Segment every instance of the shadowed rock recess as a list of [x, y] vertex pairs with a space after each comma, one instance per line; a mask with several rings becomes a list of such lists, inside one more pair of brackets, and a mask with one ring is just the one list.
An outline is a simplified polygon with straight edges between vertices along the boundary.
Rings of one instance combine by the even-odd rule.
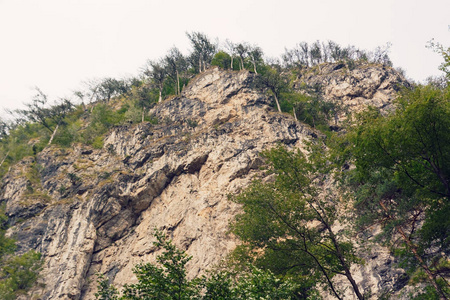
[[[118, 286], [134, 281], [132, 269], [139, 262], [153, 261], [157, 253], [152, 245], [154, 228], [166, 230], [176, 245], [193, 257], [188, 266], [188, 276], [192, 278], [202, 274], [221, 260], [235, 247], [237, 241], [227, 233], [229, 221], [239, 210], [238, 206], [227, 199], [227, 195], [235, 193], [248, 185], [262, 164], [259, 153], [280, 143], [296, 148], [303, 148], [304, 142], [316, 139], [320, 134], [308, 126], [294, 120], [290, 115], [277, 113], [270, 105], [272, 99], [254, 86], [254, 74], [245, 71], [235, 72], [212, 68], [194, 78], [181, 95], [159, 104], [149, 112], [159, 121], [157, 125], [147, 123], [116, 127], [105, 137], [103, 150], [80, 145], [67, 149], [48, 147], [34, 158], [27, 158], [12, 168], [1, 184], [1, 202], [5, 203], [11, 227], [8, 234], [17, 238], [19, 253], [33, 248], [42, 253], [45, 261], [40, 282], [46, 285], [34, 290], [33, 294], [42, 299], [93, 299], [96, 291], [96, 273], [105, 273]], [[368, 75], [376, 82], [370, 91], [366, 80], [353, 81], [346, 76], [340, 84], [340, 77], [320, 79], [331, 81], [336, 88], [334, 92], [326, 86], [326, 95], [337, 95], [346, 101], [361, 101], [366, 96], [373, 99], [382, 94], [381, 101], [390, 101], [394, 96], [394, 87], [383, 86], [388, 71], [379, 68]], [[358, 271], [360, 281], [371, 286], [373, 292], [381, 291], [386, 285], [395, 285], [402, 273], [390, 270], [390, 256], [381, 250], [374, 252], [373, 257], [386, 255], [384, 260], [377, 259], [377, 265], [369, 259], [364, 268]], [[31, 171], [38, 174], [40, 186], [33, 194], [27, 193], [28, 175]], [[382, 275], [387, 269], [390, 275]]]

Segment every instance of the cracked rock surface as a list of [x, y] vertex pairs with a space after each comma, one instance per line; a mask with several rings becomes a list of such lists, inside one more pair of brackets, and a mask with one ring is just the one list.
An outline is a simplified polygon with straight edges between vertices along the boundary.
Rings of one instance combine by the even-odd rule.
[[[302, 141], [316, 135], [308, 126], [296, 122], [289, 116], [275, 113], [268, 105], [271, 101], [264, 94], [252, 88], [253, 74], [246, 72], [230, 72], [211, 69], [194, 79], [181, 96], [161, 103], [150, 112], [160, 122], [156, 125], [145, 123], [114, 128], [105, 138], [103, 149], [97, 150], [78, 145], [70, 149], [47, 148], [38, 155], [19, 164], [4, 178], [1, 189], [2, 202], [6, 202], [7, 213], [12, 227], [9, 233], [18, 240], [20, 252], [32, 248], [42, 252], [45, 262], [42, 278], [45, 287], [34, 293], [45, 299], [92, 299], [96, 288], [96, 272], [106, 273], [119, 286], [133, 279], [132, 267], [142, 261], [151, 261], [156, 255], [152, 244], [154, 228], [167, 230], [174, 243], [193, 257], [188, 266], [190, 277], [195, 277], [216, 264], [235, 246], [235, 239], [227, 234], [228, 224], [239, 208], [227, 199], [228, 194], [237, 192], [248, 184], [261, 165], [259, 152], [280, 142], [302, 148]], [[30, 197], [27, 193], [27, 168], [38, 168], [42, 196]]]
[[[227, 232], [229, 222], [239, 211], [239, 207], [228, 200], [227, 195], [236, 193], [249, 184], [263, 163], [258, 153], [281, 143], [303, 150], [304, 142], [316, 139], [320, 134], [306, 125], [295, 121], [290, 115], [277, 113], [269, 106], [271, 99], [254, 86], [254, 74], [245, 71], [233, 72], [212, 68], [194, 78], [180, 96], [161, 102], [149, 112], [158, 120], [158, 124], [145, 123], [116, 127], [105, 136], [103, 149], [93, 149], [79, 144], [67, 149], [47, 147], [34, 158], [27, 158], [12, 168], [0, 184], [0, 202], [5, 204], [11, 227], [7, 233], [17, 239], [19, 253], [34, 249], [42, 253], [45, 262], [40, 281], [44, 285], [33, 291], [35, 297], [43, 299], [93, 299], [96, 291], [96, 273], [104, 273], [117, 286], [133, 282], [132, 268], [139, 262], [153, 261], [159, 251], [152, 246], [154, 228], [167, 231], [175, 244], [193, 257], [188, 266], [188, 276], [192, 278], [202, 274], [209, 268], [220, 262], [236, 245], [236, 240]], [[345, 83], [338, 83], [330, 94], [345, 93]], [[39, 184], [30, 182], [28, 174], [37, 174]], [[30, 185], [35, 187], [30, 193]]]

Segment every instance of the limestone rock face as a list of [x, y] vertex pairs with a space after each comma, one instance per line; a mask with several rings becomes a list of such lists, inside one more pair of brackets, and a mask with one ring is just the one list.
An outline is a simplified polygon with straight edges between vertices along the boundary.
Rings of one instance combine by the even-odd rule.
[[[158, 121], [159, 125], [143, 124], [114, 128], [105, 139], [103, 150], [94, 150], [80, 145], [70, 149], [47, 148], [34, 159], [25, 160], [14, 168], [5, 178], [2, 184], [2, 200], [6, 205], [11, 225], [10, 234], [16, 236], [21, 252], [33, 248], [42, 253], [45, 260], [43, 275], [44, 288], [35, 292], [45, 299], [92, 299], [96, 286], [95, 274], [101, 272], [112, 278], [115, 284], [120, 285], [133, 280], [132, 269], [138, 262], [154, 260], [153, 233], [155, 228], [168, 231], [175, 244], [194, 257], [189, 264], [189, 276], [193, 278], [218, 263], [236, 245], [233, 237], [227, 234], [228, 223], [240, 208], [226, 198], [228, 194], [237, 192], [248, 184], [261, 165], [259, 152], [280, 142], [301, 148], [303, 141], [317, 135], [309, 127], [296, 122], [289, 116], [275, 113], [268, 105], [271, 101], [264, 94], [252, 88], [253, 74], [246, 72], [229, 72], [212, 69], [194, 79], [181, 96], [162, 103], [150, 112]], [[36, 168], [41, 187], [35, 189], [33, 198], [27, 190], [27, 168]]]
[[407, 80], [397, 71], [389, 67], [372, 64], [361, 65], [351, 70], [342, 63], [331, 63], [318, 66], [302, 75], [297, 82], [298, 89], [302, 83], [312, 86], [319, 86], [322, 91], [324, 99], [333, 102], [346, 108], [352, 112], [359, 112], [369, 105], [385, 111], [392, 109], [392, 102], [397, 96], [397, 92], [403, 87], [409, 87]]
[[[156, 125], [148, 123], [116, 127], [105, 137], [103, 150], [80, 145], [67, 149], [48, 147], [34, 158], [27, 158], [12, 168], [0, 185], [0, 202], [5, 203], [11, 227], [7, 233], [17, 239], [20, 253], [32, 249], [42, 252], [45, 262], [40, 281], [46, 285], [33, 291], [35, 298], [48, 299], [93, 299], [96, 291], [96, 273], [105, 273], [117, 287], [134, 281], [132, 269], [139, 262], [153, 261], [158, 252], [152, 245], [154, 229], [166, 230], [176, 245], [193, 257], [188, 266], [188, 274], [192, 279], [219, 262], [235, 247], [237, 241], [227, 232], [229, 222], [239, 211], [239, 207], [228, 200], [227, 195], [236, 193], [248, 185], [262, 164], [259, 153], [280, 143], [302, 149], [305, 141], [317, 139], [318, 133], [306, 125], [295, 121], [291, 116], [277, 113], [269, 106], [271, 99], [253, 85], [254, 75], [246, 71], [233, 72], [212, 68], [193, 79], [180, 96], [160, 103], [149, 112], [159, 121]], [[348, 101], [349, 94], [389, 102], [391, 96], [382, 97], [388, 76], [374, 69], [367, 74], [357, 71], [338, 79], [325, 75], [320, 80], [329, 82], [333, 88], [326, 89], [326, 97], [336, 97]], [[376, 86], [374, 93], [365, 90], [364, 86]], [[370, 284], [377, 284], [381, 279], [373, 277]], [[362, 86], [354, 86], [357, 77]]]

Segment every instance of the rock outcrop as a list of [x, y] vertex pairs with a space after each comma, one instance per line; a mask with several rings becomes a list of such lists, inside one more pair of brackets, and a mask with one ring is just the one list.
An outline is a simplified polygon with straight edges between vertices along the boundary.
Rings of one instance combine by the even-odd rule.
[[[25, 160], [6, 176], [2, 185], [2, 196], [12, 226], [11, 231], [23, 251], [32, 248], [43, 253], [45, 264], [43, 275], [44, 289], [40, 291], [44, 299], [92, 299], [96, 284], [94, 275], [98, 272], [105, 273], [119, 285], [129, 281], [132, 277], [132, 267], [139, 262], [151, 260], [155, 251], [152, 245], [154, 228], [167, 230], [176, 244], [193, 256], [189, 266], [189, 276], [195, 276], [217, 263], [235, 246], [235, 241], [227, 233], [228, 222], [239, 208], [227, 199], [228, 193], [235, 193], [248, 184], [261, 163], [259, 152], [280, 142], [298, 147], [302, 146], [302, 141], [317, 135], [309, 127], [296, 122], [287, 115], [274, 113], [268, 105], [270, 101], [265, 95], [252, 88], [253, 75], [248, 72], [229, 72], [212, 69], [193, 80], [180, 97], [162, 103], [150, 112], [159, 122], [158, 126], [147, 123], [116, 128], [105, 138], [103, 150], [95, 150], [80, 145], [70, 149], [47, 148], [34, 159]], [[38, 168], [40, 187], [35, 188], [34, 196], [27, 192], [27, 168]]]
[[[35, 249], [43, 254], [45, 262], [40, 281], [46, 285], [34, 291], [35, 296], [44, 299], [92, 299], [96, 289], [96, 273], [105, 273], [118, 286], [133, 280], [132, 267], [142, 261], [153, 261], [157, 251], [152, 245], [154, 228], [163, 229], [169, 233], [175, 244], [193, 257], [188, 266], [190, 277], [198, 276], [224, 258], [236, 245], [235, 239], [227, 233], [229, 221], [239, 210], [238, 206], [228, 200], [227, 195], [238, 192], [250, 182], [261, 166], [260, 151], [281, 143], [297, 148], [303, 148], [305, 140], [316, 140], [319, 134], [308, 126], [296, 121], [289, 115], [277, 113], [269, 106], [271, 100], [266, 94], [254, 87], [254, 74], [245, 71], [233, 72], [212, 68], [193, 79], [180, 96], [163, 102], [150, 111], [159, 124], [145, 123], [116, 127], [105, 137], [103, 150], [80, 145], [65, 149], [48, 147], [34, 158], [26, 158], [5, 176], [1, 185], [1, 202], [5, 203], [10, 225], [9, 234], [17, 239], [20, 252]], [[387, 81], [384, 71], [369, 70], [352, 70], [352, 75], [336, 79], [324, 74], [320, 80], [334, 86], [325, 90], [325, 96], [358, 102], [352, 96], [378, 99], [394, 86]], [[376, 92], [367, 94], [365, 86], [372, 84]], [[385, 96], [379, 106], [391, 100], [391, 96]], [[356, 83], [352, 78], [365, 77]]]
[[325, 100], [335, 103], [345, 110], [339, 115], [340, 119], [346, 115], [346, 112], [359, 112], [368, 106], [373, 106], [383, 111], [387, 111], [391, 110], [393, 101], [397, 96], [399, 89], [411, 86], [403, 75], [392, 68], [375, 64], [363, 64], [351, 69], [343, 63], [330, 63], [319, 65], [302, 73], [296, 83], [298, 89], [305, 85], [319, 88]]

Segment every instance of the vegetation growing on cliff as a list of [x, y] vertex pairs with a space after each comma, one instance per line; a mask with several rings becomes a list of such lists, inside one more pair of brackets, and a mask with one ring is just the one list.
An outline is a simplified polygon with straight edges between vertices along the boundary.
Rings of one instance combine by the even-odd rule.
[[269, 182], [255, 181], [233, 200], [242, 205], [243, 213], [236, 216], [236, 220], [232, 225], [232, 230], [244, 243], [234, 251], [240, 260], [248, 260], [257, 266], [268, 269], [285, 278], [294, 278], [303, 288], [305, 297], [309, 295], [309, 290], [314, 289], [317, 282], [323, 283], [334, 297], [343, 300], [341, 290], [333, 283], [332, 278], [337, 275], [345, 276], [352, 287], [358, 299], [364, 299], [363, 293], [358, 286], [350, 271], [351, 264], [359, 262], [351, 242], [347, 241], [333, 229], [339, 217], [338, 213], [340, 204], [337, 195], [326, 194], [317, 186], [323, 186], [326, 178], [321, 171], [322, 162], [309, 160], [299, 151], [291, 152], [280, 146], [263, 153], [269, 166], [267, 171], [275, 177]]
[[271, 271], [265, 271], [252, 267], [250, 271], [238, 275], [225, 271], [212, 272], [208, 275], [188, 281], [186, 274], [186, 265], [191, 258], [183, 251], [174, 246], [171, 241], [167, 239], [163, 233], [156, 231], [154, 246], [164, 251], [156, 257], [157, 264], [145, 263], [138, 264], [133, 271], [139, 281], [135, 284], [125, 284], [122, 294], [114, 286], [109, 284], [108, 279], [100, 274], [98, 282], [98, 291], [95, 296], [98, 300], [129, 299], [139, 299], [170, 300], [174, 299], [185, 300], [195, 299], [200, 300], [240, 300], [261, 299], [282, 300], [297, 299], [296, 294], [297, 285], [290, 280], [280, 280]]
[[20, 295], [26, 294], [27, 290], [32, 287], [38, 278], [38, 275], [42, 265], [41, 254], [33, 250], [31, 250], [21, 255], [17, 256], [13, 255], [16, 248], [15, 241], [5, 235], [6, 231], [6, 221], [7, 219], [4, 213], [3, 207], [0, 211], [0, 300], [11, 300], [15, 299]]
[[46, 146], [52, 144], [67, 147], [74, 143], [82, 143], [98, 148], [102, 147], [103, 135], [113, 126], [137, 123], [146, 121], [158, 122], [146, 113], [150, 108], [171, 95], [178, 95], [191, 78], [211, 65], [233, 70], [241, 70], [246, 69], [257, 74], [258, 88], [266, 90], [274, 97], [274, 105], [278, 110], [292, 114], [299, 120], [322, 130], [328, 130], [328, 122], [339, 108], [334, 104], [324, 101], [318, 88], [305, 86], [299, 91], [293, 88], [294, 80], [309, 68], [323, 63], [342, 62], [349, 68], [359, 64], [370, 63], [391, 65], [387, 55], [388, 47], [369, 52], [352, 47], [343, 47], [333, 42], [324, 43], [316, 42], [310, 45], [301, 43], [286, 52], [281, 59], [264, 59], [264, 53], [260, 47], [246, 43], [235, 43], [228, 41], [222, 48], [203, 33], [193, 32], [186, 35], [191, 43], [191, 53], [185, 56], [175, 47], [171, 48], [166, 55], [159, 59], [147, 62], [138, 77], [126, 79], [105, 78], [86, 81], [84, 89], [75, 91], [72, 99], [64, 98], [52, 102], [44, 92], [37, 88], [35, 97], [22, 109], [11, 112], [13, 116], [11, 121], [0, 120], [0, 178], [10, 166], [24, 157], [37, 154]]
[[[234, 232], [244, 243], [234, 252], [241, 262], [251, 263], [250, 271], [235, 277], [230, 273], [214, 273], [209, 277], [190, 281], [186, 279], [185, 266], [189, 258], [159, 234], [155, 245], [166, 250], [158, 259], [160, 265], [142, 264], [134, 268], [139, 284], [125, 286], [123, 299], [153, 298], [162, 299], [247, 299], [262, 297], [273, 299], [317, 297], [317, 284], [326, 286], [334, 297], [342, 299], [342, 293], [332, 280], [336, 276], [344, 276], [359, 299], [364, 299], [369, 293], [360, 289], [350, 270], [353, 263], [361, 263], [351, 242], [357, 230], [365, 230], [368, 226], [381, 225], [385, 233], [380, 239], [392, 250], [408, 273], [411, 283], [422, 283], [425, 287], [421, 297], [449, 298], [449, 233], [450, 161], [450, 91], [447, 78], [442, 85], [417, 86], [404, 92], [397, 101], [395, 112], [383, 114], [372, 108], [356, 117], [355, 123], [334, 136], [338, 142], [329, 144], [335, 157], [324, 157], [313, 151], [308, 158], [299, 152], [290, 152], [283, 148], [277, 148], [265, 153], [270, 172], [274, 175], [274, 182], [256, 181], [234, 199], [244, 207], [232, 226]], [[176, 48], [172, 48], [164, 57], [146, 64], [140, 77], [123, 80], [108, 78], [90, 82], [85, 90], [76, 92], [80, 105], [65, 98], [51, 105], [44, 93], [38, 89], [36, 96], [24, 110], [16, 111], [16, 118], [11, 122], [0, 122], [0, 178], [15, 163], [27, 156], [35, 156], [47, 146], [69, 147], [75, 143], [82, 143], [99, 149], [103, 147], [104, 135], [115, 126], [125, 126], [142, 122], [158, 123], [147, 111], [167, 97], [179, 95], [192, 77], [212, 65], [235, 71], [246, 69], [255, 74], [255, 87], [273, 97], [273, 105], [278, 111], [291, 114], [299, 121], [330, 135], [330, 120], [342, 108], [324, 100], [319, 86], [304, 86], [294, 88], [294, 82], [315, 67], [320, 68], [321, 64], [339, 62], [347, 71], [361, 64], [371, 63], [390, 65], [386, 47], [371, 53], [333, 43], [301, 43], [284, 54], [281, 60], [264, 60], [262, 49], [253, 45], [228, 42], [226, 49], [221, 49], [202, 33], [189, 33], [193, 51], [186, 57]], [[18, 257], [12, 256], [14, 250], [13, 241], [5, 237], [3, 227], [0, 231], [0, 257], [7, 257], [0, 267], [0, 288], [13, 295], [19, 290], [26, 290], [35, 279], [40, 266], [40, 255], [34, 252]], [[331, 173], [333, 165], [349, 195], [345, 201], [326, 195], [317, 186], [325, 186], [324, 174]], [[333, 227], [342, 216], [341, 204], [357, 216], [357, 224], [348, 232], [336, 232]], [[118, 297], [117, 291], [101, 279], [99, 299], [114, 299]], [[442, 70], [448, 70], [448, 49], [437, 47], [447, 61]], [[198, 124], [191, 120], [187, 124], [194, 129]], [[349, 171], [349, 164], [356, 166]]]
[[407, 269], [412, 278], [424, 278], [432, 285], [442, 298], [449, 297], [448, 272], [448, 262], [450, 224], [448, 216], [450, 212], [450, 99], [450, 87], [442, 89], [431, 86], [417, 86], [414, 90], [403, 92], [396, 102], [396, 111], [384, 117], [377, 111], [372, 109], [358, 116], [355, 125], [351, 127], [344, 139], [347, 146], [342, 148], [349, 155], [346, 159], [354, 163], [356, 168], [345, 175], [349, 187], [356, 199], [355, 207], [361, 228], [379, 223], [383, 224], [385, 240], [400, 258], [402, 266]]

